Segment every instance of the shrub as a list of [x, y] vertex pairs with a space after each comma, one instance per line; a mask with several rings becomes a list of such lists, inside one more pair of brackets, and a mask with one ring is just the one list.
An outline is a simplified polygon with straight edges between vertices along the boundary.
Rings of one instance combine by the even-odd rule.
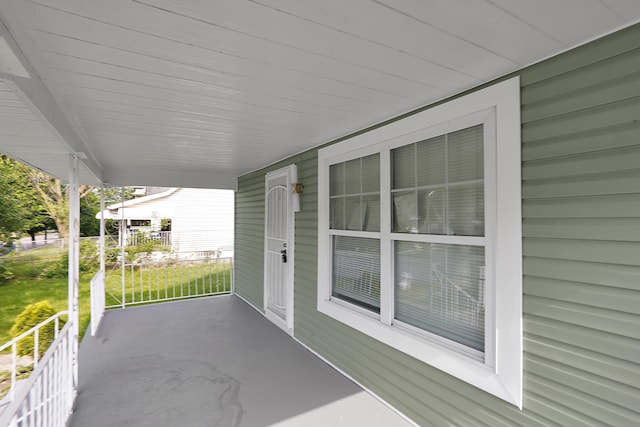
[[13, 273], [9, 268], [4, 262], [0, 262], [0, 284], [3, 283], [8, 282], [12, 279], [13, 279], [14, 275]]
[[139, 241], [138, 245], [128, 246], [125, 248], [126, 254], [126, 262], [133, 262], [143, 260], [149, 256], [152, 252], [170, 252], [170, 247], [162, 245], [160, 241], [145, 234]]
[[[99, 254], [96, 242], [88, 239], [80, 240], [79, 251], [79, 271], [83, 272], [94, 271], [99, 268]], [[68, 252], [64, 252], [60, 257], [59, 261], [44, 268], [41, 274], [42, 277], [51, 278], [57, 278], [66, 277], [68, 274]]]
[[67, 277], [68, 271], [68, 253], [66, 252], [61, 255], [59, 260], [57, 262], [51, 263], [45, 266], [42, 271], [41, 274], [42, 277], [51, 278], [58, 278]]
[[[42, 301], [28, 305], [16, 318], [16, 321], [9, 331], [10, 335], [15, 338], [43, 321], [56, 314], [54, 307], [47, 301]], [[43, 355], [49, 347], [53, 341], [55, 336], [55, 322], [52, 322], [39, 329], [39, 358]], [[18, 342], [17, 347], [18, 355], [33, 355], [34, 351], [34, 334], [31, 334]], [[65, 322], [61, 320], [59, 327], [61, 328]]]
[[111, 265], [116, 264], [119, 260], [121, 253], [121, 249], [118, 247], [107, 247], [105, 250], [105, 263], [109, 265]]
[[79, 267], [80, 271], [84, 272], [98, 270], [100, 261], [98, 247], [96, 242], [92, 240], [88, 239], [83, 239], [80, 243], [79, 251], [80, 257], [80, 262]]

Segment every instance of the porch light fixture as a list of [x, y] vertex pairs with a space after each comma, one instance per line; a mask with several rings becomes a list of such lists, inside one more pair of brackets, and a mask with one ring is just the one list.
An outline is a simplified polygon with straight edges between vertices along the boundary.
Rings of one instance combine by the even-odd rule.
[[301, 194], [303, 193], [304, 185], [301, 183], [293, 183], [292, 185], [293, 193], [296, 194]]

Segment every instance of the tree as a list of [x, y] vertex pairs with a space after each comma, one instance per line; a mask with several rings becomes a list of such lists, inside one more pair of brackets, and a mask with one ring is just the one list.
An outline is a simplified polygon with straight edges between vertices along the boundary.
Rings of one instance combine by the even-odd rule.
[[110, 187], [104, 189], [105, 206], [108, 206], [112, 204], [120, 203], [124, 201], [130, 200], [134, 198], [134, 187]]
[[[36, 233], [55, 227], [61, 238], [68, 237], [68, 185], [60, 180], [1, 154], [0, 159], [0, 241], [9, 241], [12, 235], [27, 232], [35, 239]], [[99, 220], [95, 218], [100, 208], [100, 198], [99, 193], [94, 187], [86, 185], [80, 185], [80, 233], [84, 236], [94, 236], [99, 234]], [[122, 188], [115, 187], [105, 189], [105, 203], [108, 205], [133, 198], [133, 187], [127, 187]]]
[[41, 207], [37, 201], [37, 197], [26, 177], [26, 166], [2, 154], [0, 157], [0, 240], [5, 241], [10, 241], [13, 234], [18, 234], [25, 230], [37, 227], [47, 218], [42, 216], [42, 211]]
[[92, 191], [80, 200], [80, 236], [98, 236], [100, 233], [100, 221], [96, 218], [96, 214], [100, 211], [100, 196], [96, 191]]
[[[40, 171], [30, 168], [27, 172], [27, 176], [31, 185], [38, 195], [43, 207], [47, 214], [54, 222], [61, 238], [67, 237], [68, 233], [68, 215], [69, 211], [68, 200], [68, 186], [60, 180]], [[93, 186], [84, 185], [80, 185], [79, 191], [81, 200], [93, 191]]]

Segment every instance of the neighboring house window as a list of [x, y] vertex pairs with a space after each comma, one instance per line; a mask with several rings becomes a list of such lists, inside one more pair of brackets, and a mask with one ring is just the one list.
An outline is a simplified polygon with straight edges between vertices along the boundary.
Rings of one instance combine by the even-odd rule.
[[130, 225], [133, 227], [150, 227], [151, 225], [151, 220], [139, 219], [131, 219], [130, 221]]
[[171, 231], [172, 220], [167, 218], [163, 218], [162, 220], [161, 218], [161, 227], [160, 231]]
[[522, 399], [522, 307], [519, 80], [511, 79], [331, 146], [319, 150], [319, 229], [318, 310], [383, 342], [521, 407]]

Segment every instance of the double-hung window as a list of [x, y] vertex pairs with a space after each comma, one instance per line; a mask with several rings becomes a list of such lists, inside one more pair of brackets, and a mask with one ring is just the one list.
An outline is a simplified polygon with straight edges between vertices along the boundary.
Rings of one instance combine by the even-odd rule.
[[522, 398], [521, 235], [519, 80], [512, 79], [319, 150], [318, 310], [380, 341], [521, 407]]

